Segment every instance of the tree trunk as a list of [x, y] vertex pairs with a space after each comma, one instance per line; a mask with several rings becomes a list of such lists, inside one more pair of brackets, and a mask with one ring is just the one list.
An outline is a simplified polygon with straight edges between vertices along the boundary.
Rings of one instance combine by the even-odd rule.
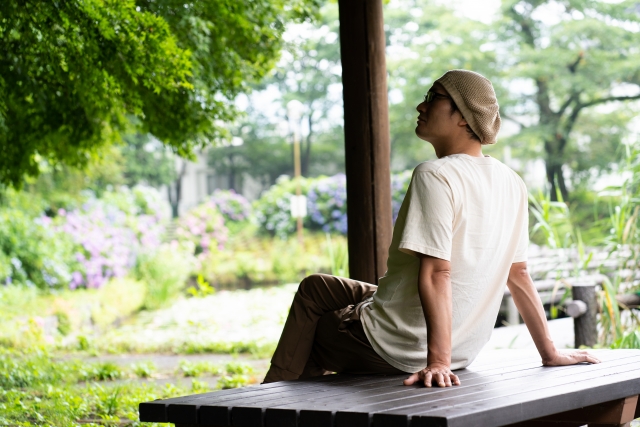
[[228, 155], [229, 162], [228, 183], [228, 189], [237, 192], [236, 187], [236, 173], [234, 165], [234, 157], [233, 153], [232, 153]]
[[547, 159], [546, 163], [546, 167], [547, 179], [549, 183], [550, 187], [550, 197], [551, 201], [558, 201], [558, 191], [561, 196], [563, 201], [567, 201], [568, 196], [568, 192], [564, 178], [562, 172], [562, 168], [563, 164], [558, 162], [552, 161]]
[[[185, 174], [186, 174], [187, 162], [183, 160], [182, 166], [180, 171], [176, 179], [173, 184], [167, 186], [168, 198], [171, 206], [172, 212], [172, 217], [176, 219], [179, 215], [179, 206], [181, 199], [181, 181]], [[174, 191], [172, 195], [172, 185], [175, 191]]]
[[312, 140], [312, 126], [313, 124], [311, 114], [311, 112], [307, 117], [309, 132], [305, 139], [306, 145], [305, 143], [302, 151], [301, 166], [301, 172], [302, 176], [308, 176], [308, 173], [310, 161], [311, 148]]
[[547, 179], [550, 186], [550, 199], [553, 201], [559, 201], [558, 192], [561, 196], [562, 200], [567, 201], [568, 199], [568, 192], [562, 170], [564, 163], [564, 150], [567, 140], [556, 134], [555, 140], [549, 141], [545, 141], [544, 145], [546, 154], [545, 164]]

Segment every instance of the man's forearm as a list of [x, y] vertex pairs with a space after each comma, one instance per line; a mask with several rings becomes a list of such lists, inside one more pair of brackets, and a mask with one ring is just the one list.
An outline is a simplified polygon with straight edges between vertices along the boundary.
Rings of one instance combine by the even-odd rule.
[[449, 271], [435, 268], [425, 269], [421, 269], [419, 279], [419, 293], [424, 313], [427, 326], [427, 333], [428, 353], [427, 358], [428, 364], [438, 363], [450, 366], [451, 360], [451, 337], [452, 301], [450, 277]]
[[552, 341], [548, 327], [546, 317], [542, 303], [531, 278], [526, 269], [512, 271], [509, 276], [508, 283], [509, 288], [516, 306], [526, 325], [544, 362], [551, 359], [555, 356], [557, 351]]

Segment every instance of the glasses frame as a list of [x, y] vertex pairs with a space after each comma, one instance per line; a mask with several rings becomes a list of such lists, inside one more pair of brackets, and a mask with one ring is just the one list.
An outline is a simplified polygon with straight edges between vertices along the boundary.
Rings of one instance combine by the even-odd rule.
[[437, 99], [438, 97], [451, 99], [451, 97], [447, 95], [442, 94], [432, 91], [428, 91], [424, 96], [424, 103], [430, 103]]

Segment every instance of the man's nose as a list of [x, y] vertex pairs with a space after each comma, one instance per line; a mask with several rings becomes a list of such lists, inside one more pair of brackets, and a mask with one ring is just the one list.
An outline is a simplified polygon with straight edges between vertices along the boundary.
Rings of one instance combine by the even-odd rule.
[[417, 111], [421, 113], [427, 112], [426, 111], [427, 107], [425, 102], [421, 102], [416, 108]]

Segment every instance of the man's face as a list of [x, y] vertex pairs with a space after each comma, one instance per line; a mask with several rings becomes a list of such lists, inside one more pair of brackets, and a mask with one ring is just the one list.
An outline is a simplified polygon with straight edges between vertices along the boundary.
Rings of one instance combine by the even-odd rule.
[[435, 83], [429, 91], [436, 94], [430, 102], [423, 101], [416, 108], [419, 113], [417, 124], [415, 131], [417, 136], [422, 139], [433, 143], [445, 137], [450, 137], [452, 133], [457, 131], [457, 122], [460, 120], [459, 113], [451, 114], [451, 99], [449, 95], [442, 85]]

